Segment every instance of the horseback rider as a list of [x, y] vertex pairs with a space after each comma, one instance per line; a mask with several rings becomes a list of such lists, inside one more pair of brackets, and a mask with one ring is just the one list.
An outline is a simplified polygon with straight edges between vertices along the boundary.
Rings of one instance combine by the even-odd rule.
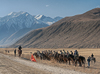
[[92, 52], [91, 58], [95, 57], [94, 56]]
[[41, 51], [37, 50], [37, 53], [40, 58], [40, 52]]
[[74, 58], [77, 59], [78, 59], [79, 55], [77, 50], [75, 50], [74, 53]]
[[73, 54], [72, 50], [71, 52], [70, 50], [71, 54], [72, 56]]
[[22, 47], [20, 46], [18, 47], [19, 51], [18, 49], [19, 58], [21, 56], [22, 52], [21, 48], [22, 50]]
[[67, 53], [67, 57], [69, 57], [69, 52], [67, 51], [66, 55]]
[[60, 49], [60, 54], [63, 55], [62, 49], [61, 51]]
[[64, 51], [63, 49], [64, 55], [66, 55], [65, 49]]
[[45, 54], [45, 51], [42, 51], [42, 54]]
[[43, 55], [39, 52], [41, 51], [37, 50], [37, 55], [40, 56], [38, 57], [42, 59], [43, 57]]
[[20, 50], [23, 48], [20, 46], [17, 48]]

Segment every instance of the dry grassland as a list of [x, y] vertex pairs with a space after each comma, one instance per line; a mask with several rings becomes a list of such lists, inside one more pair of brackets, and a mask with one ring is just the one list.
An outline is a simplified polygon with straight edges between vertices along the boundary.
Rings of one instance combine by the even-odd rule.
[[[90, 57], [93, 52], [95, 59], [96, 57], [96, 63], [95, 64], [93, 63], [92, 62], [90, 68], [87, 68], [87, 61], [86, 62], [85, 68], [83, 67], [76, 66], [78, 67], [76, 67], [71, 64], [72, 65], [70, 65], [63, 63], [59, 63], [53, 60], [49, 61], [48, 60], [44, 60], [36, 59], [37, 61], [37, 63], [47, 64], [48, 65], [55, 66], [63, 68], [77, 71], [82, 72], [93, 74], [100, 74], [100, 49], [99, 48], [97, 49], [91, 49], [87, 48], [83, 49], [77, 49], [78, 50], [79, 54], [80, 55], [85, 57], [86, 59], [86, 61], [89, 55]], [[57, 51], [65, 49], [63, 50], [68, 51], [72, 51], [77, 50], [74, 48], [65, 48], [51, 49], [44, 49], [30, 48], [24, 48], [22, 49], [22, 53], [21, 57], [26, 59], [30, 60], [31, 56], [31, 52], [33, 54], [35, 52], [37, 51], [35, 50], [40, 50], [41, 51], [46, 50], [50, 50]], [[5, 54], [14, 56], [14, 49], [16, 48], [0, 48], [0, 52], [4, 53]], [[9, 53], [4, 51], [7, 50], [9, 51]], [[17, 51], [17, 55], [18, 57], [18, 53]], [[16, 49], [18, 50], [17, 47]]]

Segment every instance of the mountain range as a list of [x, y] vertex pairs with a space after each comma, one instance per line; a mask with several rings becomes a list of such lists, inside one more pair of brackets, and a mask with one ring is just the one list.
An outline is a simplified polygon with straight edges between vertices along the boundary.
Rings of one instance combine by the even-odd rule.
[[34, 30], [40, 28], [46, 27], [56, 22], [61, 19], [63, 18], [61, 17], [57, 17], [53, 18], [42, 15], [32, 15], [26, 12], [20, 11], [22, 12], [12, 12], [7, 15], [8, 16], [0, 17], [0, 36], [1, 34], [0, 39], [0, 46], [9, 45], [10, 45], [15, 42], [29, 32], [29, 31]]
[[32, 31], [23, 37], [14, 44], [11, 46], [9, 47], [18, 47], [20, 44], [22, 47], [33, 48], [100, 48], [100, 8], [96, 8], [94, 9], [93, 9], [84, 13], [84, 14], [77, 15], [69, 17], [66, 17], [53, 24], [48, 27], [37, 29]]

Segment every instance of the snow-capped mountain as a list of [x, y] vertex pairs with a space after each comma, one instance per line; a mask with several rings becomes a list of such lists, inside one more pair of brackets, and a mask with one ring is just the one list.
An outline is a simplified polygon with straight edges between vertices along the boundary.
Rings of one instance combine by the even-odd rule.
[[56, 18], [47, 17], [43, 15], [37, 15], [34, 17], [38, 20], [43, 21], [41, 22], [45, 23], [49, 25], [53, 24], [53, 23], [58, 21], [59, 20], [63, 18], [61, 17], [54, 17]]
[[[20, 35], [23, 36], [23, 35], [31, 30], [39, 28], [47, 27], [48, 26], [61, 19], [63, 18], [60, 17], [57, 19], [49, 17], [47, 17], [43, 15], [32, 15], [26, 12], [20, 11], [22, 12], [12, 12], [8, 14], [8, 15], [4, 17], [0, 17], [0, 36], [1, 34], [0, 39], [0, 45], [4, 44], [13, 43], [11, 38], [8, 37], [12, 37], [10, 36], [14, 35], [17, 37], [14, 39], [13, 37], [14, 41], [14, 42], [20, 38]], [[22, 31], [24, 31], [24, 29], [29, 29], [27, 30], [23, 33]], [[19, 35], [18, 34], [20, 30], [21, 32], [21, 34]], [[15, 35], [16, 33], [17, 32], [18, 32], [17, 35]]]

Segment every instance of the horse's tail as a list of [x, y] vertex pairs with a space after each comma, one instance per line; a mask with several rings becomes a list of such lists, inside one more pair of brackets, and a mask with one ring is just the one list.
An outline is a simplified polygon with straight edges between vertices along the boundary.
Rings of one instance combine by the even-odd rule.
[[84, 63], [86, 63], [86, 59], [84, 57]]
[[84, 65], [86, 62], [86, 61], [85, 56], [82, 62]]
[[86, 61], [85, 56], [83, 62], [84, 66], [85, 68], [85, 65]]

